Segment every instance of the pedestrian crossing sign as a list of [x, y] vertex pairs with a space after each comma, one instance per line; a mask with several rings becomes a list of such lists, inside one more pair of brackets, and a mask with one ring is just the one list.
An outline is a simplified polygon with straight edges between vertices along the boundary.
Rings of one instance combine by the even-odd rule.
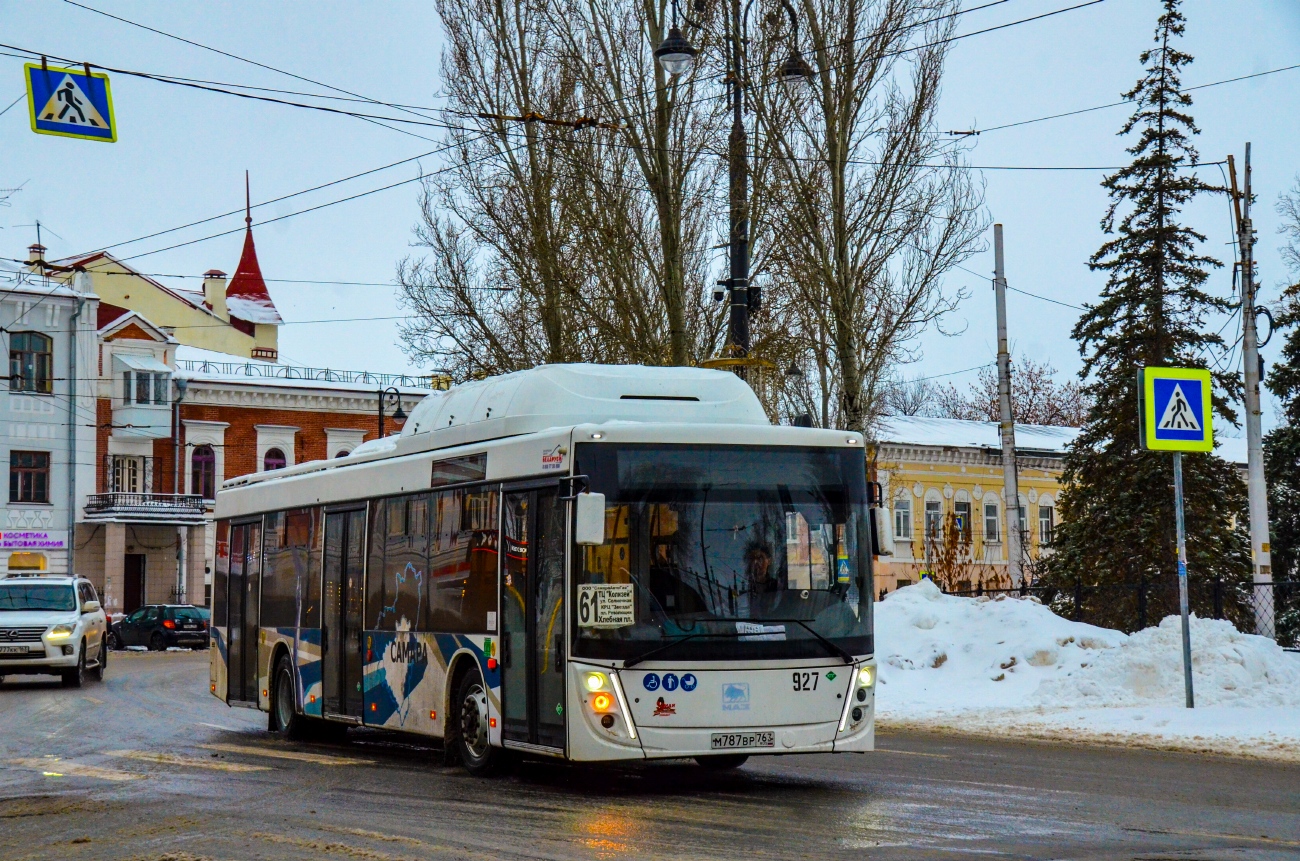
[[28, 63], [24, 67], [32, 131], [38, 133], [115, 143], [117, 136], [108, 74], [90, 72], [88, 67], [77, 69], [57, 68], [46, 64]]
[[1212, 386], [1209, 370], [1198, 369], [1147, 367], [1139, 373], [1139, 385], [1143, 447], [1149, 450], [1168, 451], [1208, 452], [1213, 450], [1211, 390]]

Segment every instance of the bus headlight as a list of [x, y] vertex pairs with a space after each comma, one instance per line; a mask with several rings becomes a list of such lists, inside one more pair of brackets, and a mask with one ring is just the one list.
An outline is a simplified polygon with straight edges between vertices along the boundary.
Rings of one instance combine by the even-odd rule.
[[65, 624], [53, 626], [46, 636], [51, 641], [59, 641], [68, 639], [74, 634], [75, 630], [74, 626]]
[[587, 688], [590, 692], [595, 692], [603, 689], [606, 685], [607, 680], [604, 674], [596, 672], [586, 674], [584, 681]]
[[865, 688], [869, 688], [873, 686], [875, 678], [875, 668], [872, 666], [863, 666], [860, 671], [859, 676], [859, 684]]

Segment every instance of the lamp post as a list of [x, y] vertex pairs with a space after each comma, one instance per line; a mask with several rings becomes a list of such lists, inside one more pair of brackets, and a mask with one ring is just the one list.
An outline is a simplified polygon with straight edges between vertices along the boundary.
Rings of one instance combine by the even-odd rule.
[[378, 391], [378, 435], [380, 439], [384, 439], [385, 429], [385, 400], [391, 398], [396, 400], [396, 410], [391, 417], [396, 423], [404, 422], [407, 417], [401, 406], [401, 394], [398, 388], [393, 385]]
[[[761, 301], [760, 288], [749, 283], [749, 207], [748, 138], [744, 123], [745, 57], [744, 32], [752, 0], [748, 0], [742, 9], [741, 0], [725, 0], [729, 5], [730, 26], [725, 29], [728, 95], [732, 118], [729, 142], [729, 277], [717, 283], [725, 289], [730, 305], [728, 333], [724, 354], [736, 359], [747, 359], [750, 348], [749, 314], [759, 308]], [[698, 51], [686, 38], [679, 27], [677, 0], [673, 0], [673, 22], [668, 35], [654, 53], [655, 58], [670, 76], [678, 77], [689, 73]], [[810, 78], [814, 72], [798, 50], [798, 22], [795, 11], [789, 0], [780, 0], [791, 22], [791, 52], [778, 68], [777, 75], [788, 85]], [[699, 29], [700, 25], [686, 19], [689, 26]], [[696, 0], [695, 8], [700, 9], [705, 3]]]

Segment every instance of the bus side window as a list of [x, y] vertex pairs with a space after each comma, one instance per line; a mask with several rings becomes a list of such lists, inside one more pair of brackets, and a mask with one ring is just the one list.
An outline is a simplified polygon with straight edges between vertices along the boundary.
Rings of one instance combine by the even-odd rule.
[[497, 606], [497, 525], [498, 493], [492, 490], [459, 489], [435, 493], [431, 501], [433, 525], [427, 590], [428, 626], [433, 630], [450, 633], [480, 633], [487, 630], [488, 613], [495, 613]]

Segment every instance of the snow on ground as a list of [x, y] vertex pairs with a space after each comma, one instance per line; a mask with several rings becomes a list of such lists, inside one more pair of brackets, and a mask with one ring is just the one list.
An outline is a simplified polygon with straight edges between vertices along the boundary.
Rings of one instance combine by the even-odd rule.
[[1180, 620], [1175, 616], [1132, 635], [1062, 619], [1033, 599], [968, 598], [944, 595], [929, 580], [894, 592], [876, 606], [875, 626], [879, 667], [878, 716], [881, 725], [941, 729], [986, 734], [1100, 742], [1300, 760], [1300, 654], [1287, 653], [1269, 639], [1241, 633], [1226, 621], [1191, 619], [1195, 710], [1184, 709]]

